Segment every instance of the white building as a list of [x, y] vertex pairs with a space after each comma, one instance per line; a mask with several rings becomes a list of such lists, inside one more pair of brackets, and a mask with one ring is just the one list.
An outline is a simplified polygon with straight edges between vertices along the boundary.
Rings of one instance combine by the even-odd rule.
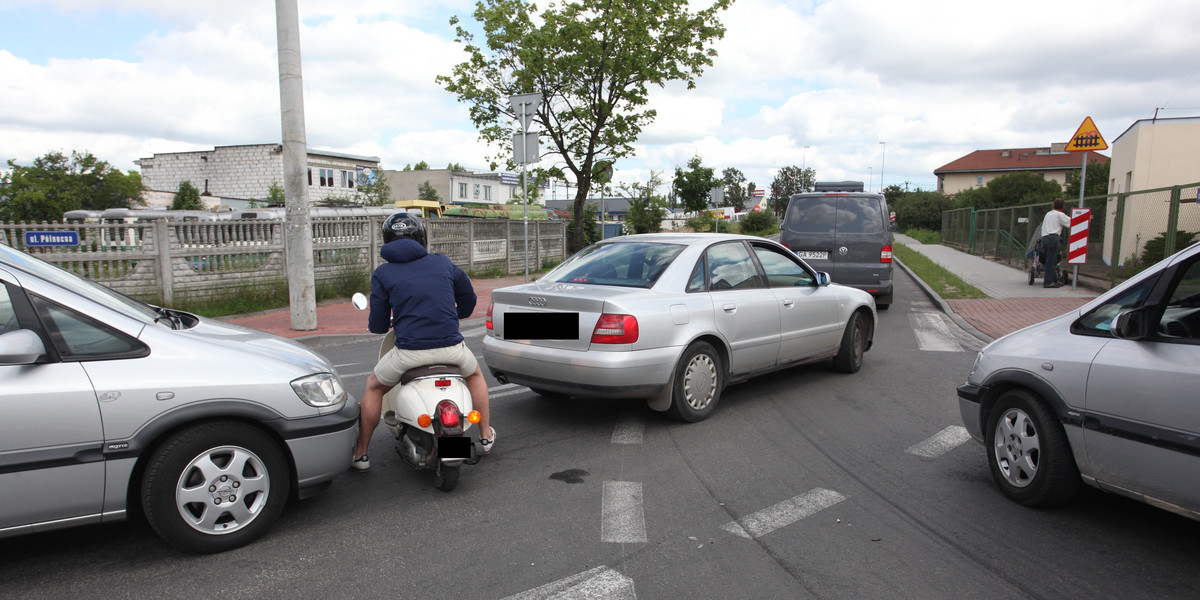
[[[218, 146], [210, 150], [154, 154], [134, 161], [140, 168], [149, 203], [157, 203], [175, 192], [183, 181], [189, 181], [202, 192], [202, 199], [208, 207], [224, 204], [236, 208], [247, 208], [251, 200], [265, 201], [273, 184], [283, 185], [282, 144]], [[308, 149], [308, 200], [312, 202], [328, 199], [354, 199], [360, 174], [377, 171], [380, 161], [378, 157], [359, 156], [324, 150]]]

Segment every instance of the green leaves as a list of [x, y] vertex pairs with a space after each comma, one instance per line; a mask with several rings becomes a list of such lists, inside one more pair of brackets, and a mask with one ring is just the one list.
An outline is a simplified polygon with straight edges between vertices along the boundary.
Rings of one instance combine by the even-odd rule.
[[125, 173], [87, 153], [72, 152], [69, 158], [60, 152], [53, 151], [33, 160], [32, 166], [20, 166], [13, 160], [8, 161], [9, 171], [0, 176], [0, 221], [12, 222], [61, 221], [65, 212], [78, 209], [101, 210], [112, 208], [129, 208], [143, 205], [141, 175], [136, 172]]

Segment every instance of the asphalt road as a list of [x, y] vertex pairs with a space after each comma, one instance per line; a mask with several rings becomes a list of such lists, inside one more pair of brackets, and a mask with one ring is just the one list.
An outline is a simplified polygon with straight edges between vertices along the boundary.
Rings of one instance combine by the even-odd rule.
[[[953, 388], [963, 380], [980, 345], [937, 311], [900, 270], [897, 302], [881, 315], [875, 342], [860, 373], [844, 376], [819, 365], [796, 368], [729, 387], [712, 417], [696, 425], [671, 422], [634, 401], [554, 400], [492, 381], [496, 454], [463, 470], [460, 486], [448, 494], [433, 489], [430, 474], [414, 472], [395, 456], [382, 426], [373, 440], [371, 473], [346, 473], [317, 498], [291, 504], [265, 538], [247, 547], [213, 556], [181, 555], [157, 539], [145, 524], [127, 522], [0, 540], [0, 596], [10, 598], [174, 597], [269, 598], [829, 598], [1194, 598], [1200, 524], [1123, 498], [1087, 489], [1072, 505], [1054, 510], [1030, 510], [1003, 499], [991, 481], [982, 445], [964, 439]], [[376, 337], [314, 341], [359, 395], [377, 350]], [[482, 329], [466, 331], [477, 353]]]

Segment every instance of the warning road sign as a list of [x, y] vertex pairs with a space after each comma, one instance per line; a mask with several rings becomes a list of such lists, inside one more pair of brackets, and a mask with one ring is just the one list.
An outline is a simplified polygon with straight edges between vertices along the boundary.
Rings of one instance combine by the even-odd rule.
[[1084, 121], [1072, 137], [1065, 150], [1069, 152], [1090, 151], [1096, 151], [1108, 149], [1108, 145], [1099, 132], [1089, 115]]

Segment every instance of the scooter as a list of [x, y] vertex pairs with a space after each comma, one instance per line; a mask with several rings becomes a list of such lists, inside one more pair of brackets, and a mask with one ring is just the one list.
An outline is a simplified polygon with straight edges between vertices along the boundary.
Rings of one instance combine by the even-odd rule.
[[[477, 464], [485, 453], [466, 432], [481, 419], [480, 413], [474, 410], [465, 378], [456, 365], [432, 364], [411, 369], [402, 375], [400, 383], [384, 396], [382, 408], [382, 422], [397, 440], [396, 451], [404, 461], [417, 470], [433, 470], [434, 487], [448, 493], [458, 485], [461, 464]], [[378, 356], [381, 358], [395, 346], [395, 334], [390, 331], [383, 338]], [[369, 301], [363, 293], [355, 293], [352, 298], [353, 305], [360, 310], [368, 309]]]

